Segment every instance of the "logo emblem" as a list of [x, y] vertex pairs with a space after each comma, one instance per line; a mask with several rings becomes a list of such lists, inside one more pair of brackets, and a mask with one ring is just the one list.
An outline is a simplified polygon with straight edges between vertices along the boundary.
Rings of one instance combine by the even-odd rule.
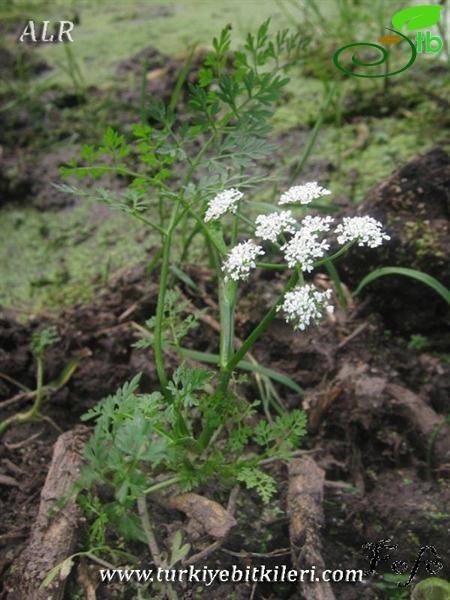
[[[381, 52], [381, 58], [373, 62], [363, 62], [353, 53], [352, 62], [356, 65], [362, 67], [375, 67], [385, 63], [388, 59], [388, 52], [384, 47], [374, 43], [364, 42], [349, 44], [338, 49], [333, 56], [333, 62], [338, 69], [348, 75], [364, 78], [376, 78], [393, 76], [407, 70], [415, 61], [418, 53], [422, 53], [425, 44], [425, 53], [437, 53], [442, 49], [443, 43], [439, 36], [432, 36], [428, 30], [424, 34], [419, 30], [415, 39], [417, 46], [405, 35], [400, 31], [404, 28], [408, 31], [425, 29], [438, 23], [443, 6], [434, 5], [423, 5], [405, 9], [398, 12], [392, 17], [392, 24], [395, 29], [385, 28], [392, 33], [377, 40], [382, 44], [391, 45], [406, 41], [409, 47], [409, 59], [406, 65], [401, 68], [389, 73], [371, 74], [356, 73], [342, 66], [339, 61], [341, 53], [350, 48], [363, 47], [375, 48]], [[436, 46], [431, 45], [435, 42]]]

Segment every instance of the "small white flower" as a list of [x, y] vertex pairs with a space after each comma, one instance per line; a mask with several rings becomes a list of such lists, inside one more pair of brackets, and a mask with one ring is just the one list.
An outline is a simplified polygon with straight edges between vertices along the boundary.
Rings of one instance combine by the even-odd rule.
[[283, 303], [278, 310], [282, 309], [285, 315], [286, 322], [293, 324], [294, 329], [304, 330], [310, 325], [320, 320], [325, 312], [332, 313], [334, 309], [333, 305], [327, 303], [331, 296], [332, 290], [320, 291], [313, 285], [309, 284], [305, 284], [297, 287], [285, 294]]
[[374, 248], [382, 244], [384, 240], [389, 240], [390, 236], [383, 232], [382, 227], [382, 223], [369, 216], [358, 216], [356, 217], [344, 217], [343, 222], [337, 226], [336, 230], [338, 243], [345, 244], [346, 242], [357, 241], [359, 246], [367, 245], [369, 247]]
[[302, 220], [301, 225], [303, 231], [308, 231], [311, 233], [315, 233], [326, 232], [330, 230], [330, 227], [334, 220], [333, 218], [328, 216], [324, 217], [316, 216], [310, 216], [308, 215]]
[[328, 242], [325, 240], [320, 241], [317, 234], [312, 233], [306, 229], [301, 229], [295, 233], [291, 240], [281, 247], [286, 261], [289, 267], [293, 267], [300, 266], [302, 271], [309, 272], [313, 270], [315, 260], [322, 258], [330, 247]]
[[264, 254], [262, 247], [258, 245], [252, 240], [238, 243], [229, 253], [223, 265], [223, 270], [225, 273], [225, 280], [231, 279], [237, 281], [241, 279], [245, 279], [249, 276], [250, 270], [256, 267], [256, 260], [258, 256]]
[[304, 184], [304, 185], [292, 186], [290, 189], [282, 194], [278, 203], [280, 205], [292, 203], [308, 204], [313, 201], [323, 196], [331, 194], [332, 192], [322, 187], [315, 181]]
[[292, 211], [286, 211], [274, 212], [267, 215], [260, 215], [255, 219], [256, 226], [255, 235], [263, 239], [276, 243], [278, 236], [282, 233], [294, 233], [296, 222], [292, 215]]
[[243, 193], [234, 188], [230, 188], [219, 193], [208, 203], [208, 208], [205, 215], [205, 222], [218, 219], [224, 214], [228, 212], [235, 214], [237, 209], [237, 202], [243, 197]]

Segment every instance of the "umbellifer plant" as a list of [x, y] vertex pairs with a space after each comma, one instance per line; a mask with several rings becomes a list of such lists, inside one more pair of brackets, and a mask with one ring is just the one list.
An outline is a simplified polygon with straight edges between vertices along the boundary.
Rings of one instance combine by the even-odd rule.
[[[104, 189], [86, 192], [64, 186], [65, 191], [96, 197], [142, 221], [160, 235], [161, 251], [156, 254], [159, 288], [156, 313], [142, 328], [141, 347], [152, 346], [160, 388], [150, 393], [139, 392], [139, 374], [84, 415], [85, 420], [95, 420], [95, 429], [86, 449], [87, 464], [82, 479], [81, 501], [92, 520], [90, 545], [105, 549], [107, 525], [122, 536], [147, 542], [157, 564], [162, 562], [146, 505], [147, 497], [168, 487], [188, 492], [215, 480], [223, 490], [241, 483], [259, 493], [263, 502], [268, 502], [276, 491], [276, 481], [263, 469], [268, 460], [287, 459], [298, 449], [307, 426], [304, 411], [287, 411], [274, 402], [275, 416], [268, 410], [262, 416], [259, 401], [249, 401], [238, 392], [236, 370], [249, 365], [244, 359], [277, 315], [300, 331], [317, 324], [333, 309], [333, 290], [316, 287], [308, 278], [317, 267], [329, 265], [355, 244], [375, 248], [388, 238], [379, 222], [369, 216], [347, 217], [337, 224], [332, 217], [306, 214], [308, 208], [317, 207], [330, 192], [315, 181], [294, 186], [280, 194], [271, 194], [272, 202], [262, 204], [253, 199], [258, 186], [270, 179], [255, 168], [256, 161], [275, 151], [267, 141], [271, 113], [287, 80], [282, 74], [299, 48], [299, 38], [282, 31], [271, 40], [266, 22], [254, 37], [249, 35], [244, 50], [230, 57], [230, 32], [225, 28], [200, 71], [198, 84], [190, 87], [191, 119], [177, 119], [172, 108], [153, 104], [150, 111], [157, 127], [141, 124], [133, 128], [135, 143], [127, 143], [124, 137], [109, 128], [99, 149], [88, 145], [81, 153], [88, 166], [71, 165], [63, 171], [68, 174], [98, 176], [113, 171], [131, 181], [128, 190], [120, 197]], [[174, 273], [184, 280], [183, 263], [196, 236], [200, 235], [216, 280], [219, 303], [220, 342], [217, 356], [182, 347], [183, 337], [196, 325], [196, 316], [188, 313], [172, 283]], [[273, 270], [283, 289], [276, 291], [262, 318], [240, 344], [236, 339], [235, 316], [241, 282], [253, 277], [254, 270]], [[180, 365], [170, 374], [166, 358], [168, 348], [178, 351]], [[190, 358], [215, 364], [216, 368], [207, 370], [188, 362]], [[254, 370], [277, 380], [275, 372], [253, 365]], [[138, 156], [138, 168], [130, 168], [131, 156]], [[189, 549], [185, 547], [177, 559], [184, 558]], [[99, 483], [102, 489], [102, 502], [96, 490]], [[173, 564], [167, 555], [164, 564]], [[287, 378], [280, 380], [295, 387]]]

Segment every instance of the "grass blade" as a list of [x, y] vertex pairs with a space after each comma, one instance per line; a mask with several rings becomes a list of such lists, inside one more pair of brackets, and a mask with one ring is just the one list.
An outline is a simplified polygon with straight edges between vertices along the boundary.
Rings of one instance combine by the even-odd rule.
[[[304, 390], [289, 377], [272, 369], [243, 360], [238, 363], [237, 367], [242, 370], [257, 373], [267, 377], [302, 395], [304, 394]], [[185, 348], [180, 348], [180, 352], [184, 357], [210, 364], [219, 365], [219, 358], [218, 354], [197, 351]]]
[[446, 302], [450, 305], [450, 290], [433, 277], [421, 271], [413, 269], [401, 267], [384, 267], [382, 268], [376, 269], [363, 278], [354, 292], [353, 295], [357, 295], [369, 284], [381, 277], [388, 275], [396, 275], [405, 276], [416, 280], [426, 285], [436, 292]]

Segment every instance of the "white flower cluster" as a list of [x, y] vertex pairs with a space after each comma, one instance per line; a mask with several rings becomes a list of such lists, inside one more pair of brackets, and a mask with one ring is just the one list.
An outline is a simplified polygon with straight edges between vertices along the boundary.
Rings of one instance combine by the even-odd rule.
[[264, 254], [262, 247], [258, 245], [252, 240], [238, 243], [229, 253], [223, 265], [223, 270], [225, 274], [225, 280], [231, 279], [235, 281], [245, 279], [249, 276], [250, 270], [256, 267], [256, 260], [258, 256]]
[[[290, 210], [282, 210], [257, 216], [255, 222], [255, 234], [261, 241], [280, 242], [279, 237], [283, 234], [288, 235], [287, 239], [280, 249], [289, 268], [298, 268], [304, 272], [311, 272], [318, 260], [323, 259], [330, 248], [328, 236], [322, 235], [330, 232], [334, 219], [329, 216], [306, 216], [298, 223]], [[334, 230], [338, 243], [343, 245], [349, 242], [355, 242], [360, 246], [375, 248], [390, 238], [383, 230], [380, 222], [369, 216], [346, 217]], [[256, 267], [257, 257], [264, 254], [263, 247], [251, 239], [240, 243], [230, 250], [223, 264], [223, 271], [226, 279], [237, 281], [248, 278], [250, 271]], [[205, 217], [206, 222], [217, 219], [227, 212], [236, 213], [237, 205], [243, 194], [235, 188], [230, 188], [219, 193], [209, 202]], [[316, 199], [332, 193], [315, 182], [310, 182], [303, 185], [292, 187], [281, 195], [279, 204], [296, 203], [307, 204]], [[299, 307], [302, 302], [305, 307], [307, 294], [313, 298], [317, 313], [320, 298], [325, 299], [324, 292], [311, 293], [314, 288], [306, 288], [300, 293], [300, 287], [286, 296], [286, 312], [293, 315], [294, 299]], [[315, 318], [316, 312], [304, 313], [310, 316], [305, 321]]]
[[242, 192], [234, 188], [230, 188], [219, 193], [211, 200], [209, 201], [207, 210], [205, 216], [205, 222], [216, 220], [227, 212], [236, 213], [238, 200], [239, 201], [243, 196]]
[[331, 313], [335, 310], [332, 304], [327, 304], [332, 294], [332, 290], [320, 291], [311, 283], [296, 287], [285, 294], [283, 304], [279, 307], [284, 311], [286, 323], [292, 323], [294, 328], [303, 331], [311, 324], [320, 320], [325, 312]]
[[323, 257], [330, 247], [329, 243], [325, 240], [319, 240], [319, 234], [330, 230], [330, 226], [333, 221], [331, 217], [306, 216], [301, 223], [301, 227], [286, 244], [281, 247], [286, 261], [289, 267], [301, 266], [302, 271], [309, 272], [313, 270], [315, 261]]
[[332, 192], [322, 187], [315, 181], [312, 182], [309, 182], [303, 185], [294, 186], [282, 194], [278, 203], [280, 205], [294, 203], [307, 204], [323, 196], [331, 194]]
[[315, 260], [322, 258], [330, 247], [329, 243], [325, 240], [319, 240], [318, 235], [307, 230], [300, 229], [281, 249], [284, 253], [284, 257], [289, 267], [294, 267], [299, 266], [303, 272], [309, 272], [313, 270]]
[[382, 244], [384, 240], [389, 240], [390, 236], [383, 232], [381, 223], [372, 217], [368, 216], [358, 216], [356, 217], [344, 217], [343, 222], [337, 226], [336, 230], [338, 243], [343, 245], [348, 242], [357, 241], [359, 247], [366, 245], [372, 249]]
[[292, 215], [292, 212], [290, 210], [286, 211], [274, 212], [267, 215], [262, 214], [256, 217], [256, 226], [255, 235], [267, 241], [270, 241], [276, 243], [278, 236], [282, 233], [287, 233], [294, 234], [296, 227], [296, 222]]
[[303, 231], [307, 231], [313, 234], [315, 233], [326, 232], [330, 230], [331, 225], [334, 221], [333, 217], [326, 216], [328, 217], [310, 216], [308, 215], [302, 220], [301, 225]]

